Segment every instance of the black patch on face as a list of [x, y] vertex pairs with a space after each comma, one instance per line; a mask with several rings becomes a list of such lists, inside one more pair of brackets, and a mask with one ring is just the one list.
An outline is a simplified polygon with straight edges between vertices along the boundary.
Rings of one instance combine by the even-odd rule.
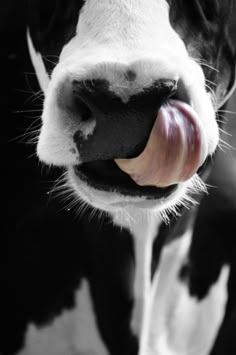
[[[200, 61], [210, 90], [213, 90], [216, 94], [218, 101], [223, 100], [233, 85], [235, 77], [235, 54], [229, 39], [228, 30], [233, 2], [232, 0], [221, 1], [219, 0], [192, 0], [188, 1], [182, 0], [169, 0], [170, 10], [170, 21], [173, 27], [182, 38], [187, 48], [191, 51], [190, 46], [196, 49], [196, 53], [192, 54]], [[219, 91], [219, 84], [222, 86]]]
[[75, 34], [77, 24], [80, 12], [84, 4], [84, 0], [29, 0], [29, 24], [30, 32], [35, 49], [43, 56], [44, 63], [49, 74], [58, 62], [58, 58], [64, 45], [68, 43]]

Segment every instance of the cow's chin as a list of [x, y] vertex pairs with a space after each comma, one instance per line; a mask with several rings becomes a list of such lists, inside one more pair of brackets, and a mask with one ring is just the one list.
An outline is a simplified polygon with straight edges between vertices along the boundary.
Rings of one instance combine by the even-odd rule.
[[[143, 212], [151, 212], [158, 213], [165, 217], [169, 212], [178, 214], [178, 208], [183, 205], [188, 205], [194, 203], [193, 194], [200, 191], [205, 191], [205, 186], [196, 173], [190, 180], [164, 188], [150, 187], [141, 187], [135, 184], [128, 176], [122, 177], [117, 181], [108, 176], [106, 181], [102, 172], [100, 178], [98, 175], [98, 170], [99, 163], [96, 164], [89, 163], [68, 168], [68, 182], [70, 187], [73, 191], [73, 194], [80, 202], [88, 204], [97, 209], [113, 214], [128, 210]], [[100, 164], [112, 164], [109, 162], [103, 162]]]

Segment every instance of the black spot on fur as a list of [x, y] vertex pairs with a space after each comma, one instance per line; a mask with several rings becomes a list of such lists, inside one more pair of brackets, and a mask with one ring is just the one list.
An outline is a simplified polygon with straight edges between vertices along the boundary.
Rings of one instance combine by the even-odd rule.
[[[182, 0], [175, 1], [169, 1], [170, 5], [170, 20], [173, 27], [180, 35], [193, 57], [201, 62], [203, 70], [208, 81], [207, 85], [222, 99], [231, 88], [235, 79], [235, 51], [232, 46], [228, 33], [230, 21], [230, 17], [232, 16], [233, 0], [222, 1], [218, 0], [192, 0], [188, 1]], [[224, 88], [225, 93], [218, 93], [216, 89], [220, 81]], [[194, 53], [191, 53], [193, 47], [196, 49]]]
[[49, 73], [50, 73], [57, 63], [62, 49], [75, 34], [80, 12], [84, 4], [84, 0], [28, 0], [29, 28], [36, 51], [40, 52], [43, 57], [44, 63]]

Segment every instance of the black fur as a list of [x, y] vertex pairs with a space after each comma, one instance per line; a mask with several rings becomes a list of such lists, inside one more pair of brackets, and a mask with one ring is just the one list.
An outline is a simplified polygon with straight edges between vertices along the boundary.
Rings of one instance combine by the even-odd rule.
[[58, 58], [63, 47], [75, 34], [76, 26], [81, 9], [84, 4], [84, 0], [32, 0], [28, 0], [28, 19], [29, 27], [35, 48], [42, 54], [45, 65], [49, 74], [58, 62]]

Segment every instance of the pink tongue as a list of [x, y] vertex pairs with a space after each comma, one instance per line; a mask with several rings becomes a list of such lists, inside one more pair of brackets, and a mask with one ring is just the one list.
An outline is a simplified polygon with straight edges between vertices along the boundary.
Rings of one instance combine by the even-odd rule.
[[187, 180], [195, 174], [197, 170], [205, 160], [207, 152], [207, 145], [202, 125], [196, 112], [188, 105], [180, 101], [172, 100], [167, 104], [162, 106], [155, 122], [145, 149], [138, 157], [131, 159], [119, 159], [115, 160], [120, 169], [127, 173], [139, 185], [150, 185], [159, 187], [163, 187]]

